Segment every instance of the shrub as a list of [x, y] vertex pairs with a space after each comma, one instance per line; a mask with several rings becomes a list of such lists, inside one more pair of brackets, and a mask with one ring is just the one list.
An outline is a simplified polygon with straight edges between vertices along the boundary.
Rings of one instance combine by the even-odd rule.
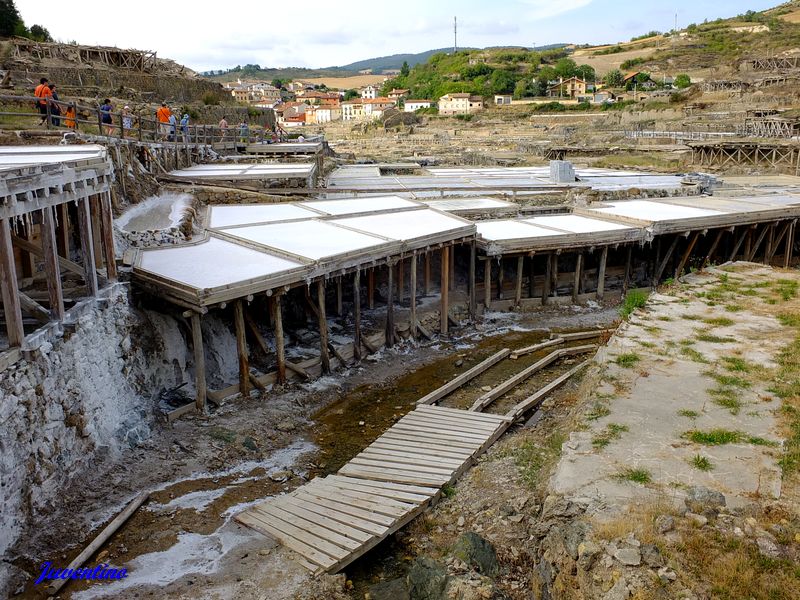
[[647, 301], [647, 294], [638, 290], [630, 290], [627, 294], [620, 309], [620, 313], [623, 318], [626, 319], [637, 309], [645, 306]]

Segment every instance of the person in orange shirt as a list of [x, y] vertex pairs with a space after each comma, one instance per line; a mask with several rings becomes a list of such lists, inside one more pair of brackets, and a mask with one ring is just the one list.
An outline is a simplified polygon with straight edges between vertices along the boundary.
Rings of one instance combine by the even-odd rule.
[[52, 97], [53, 93], [48, 84], [49, 83], [47, 78], [40, 78], [40, 84], [35, 88], [34, 95], [39, 99], [37, 102], [37, 106], [39, 111], [42, 116], [41, 120], [39, 124], [41, 126], [47, 121], [48, 115], [48, 103]]
[[67, 128], [74, 129], [76, 128], [76, 109], [74, 105], [70, 104], [66, 109], [64, 117], [64, 123]]
[[172, 114], [170, 109], [166, 101], [164, 101], [156, 113], [157, 119], [159, 123], [159, 131], [162, 142], [163, 141], [167, 140], [171, 132], [170, 117]]

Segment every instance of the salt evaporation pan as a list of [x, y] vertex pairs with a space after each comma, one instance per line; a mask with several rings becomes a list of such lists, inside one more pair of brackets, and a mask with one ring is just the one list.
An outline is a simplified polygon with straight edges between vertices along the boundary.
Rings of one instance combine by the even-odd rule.
[[163, 230], [178, 226], [184, 212], [191, 204], [192, 196], [188, 194], [166, 193], [151, 197], [132, 207], [115, 220], [120, 229], [129, 232], [135, 232]]

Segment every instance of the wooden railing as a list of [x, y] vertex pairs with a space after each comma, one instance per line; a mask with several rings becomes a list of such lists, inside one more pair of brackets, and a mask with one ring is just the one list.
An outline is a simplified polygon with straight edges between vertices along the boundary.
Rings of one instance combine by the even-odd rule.
[[[113, 139], [124, 139], [180, 145], [200, 145], [213, 146], [219, 144], [243, 145], [257, 143], [286, 141], [288, 137], [286, 131], [276, 124], [274, 131], [264, 127], [235, 124], [223, 129], [216, 125], [181, 125], [179, 118], [175, 124], [159, 121], [155, 116], [155, 110], [152, 117], [117, 111], [107, 112], [98, 107], [92, 107], [76, 103], [50, 99], [46, 101], [46, 113], [39, 112], [41, 99], [34, 96], [0, 95], [0, 104], [15, 103], [32, 107], [31, 111], [9, 111], [2, 105], [0, 117], [39, 118], [47, 129], [60, 128], [92, 134], [96, 128], [98, 136]], [[104, 114], [111, 116], [112, 123], [103, 123]], [[66, 113], [71, 108], [75, 111], [73, 116], [68, 117]]]

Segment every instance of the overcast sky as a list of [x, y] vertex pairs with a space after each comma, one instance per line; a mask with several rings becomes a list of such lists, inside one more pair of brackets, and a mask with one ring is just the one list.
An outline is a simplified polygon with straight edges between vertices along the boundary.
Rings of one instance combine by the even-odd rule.
[[534, 46], [560, 42], [597, 43], [623, 41], [651, 30], [671, 30], [677, 12], [679, 26], [775, 6], [780, 0], [496, 0], [407, 0], [395, 3], [341, 2], [334, 0], [300, 0], [293, 2], [238, 0], [169, 3], [162, 0], [142, 0], [114, 3], [85, 0], [57, 3], [53, 0], [15, 0], [26, 25], [42, 24], [57, 40], [153, 50], [161, 57], [171, 58], [198, 71], [253, 63], [273, 67], [301, 66], [314, 68], [341, 65], [359, 60], [397, 53], [414, 53], [453, 45], [453, 16], [459, 16], [459, 46], [482, 47], [504, 45]]

